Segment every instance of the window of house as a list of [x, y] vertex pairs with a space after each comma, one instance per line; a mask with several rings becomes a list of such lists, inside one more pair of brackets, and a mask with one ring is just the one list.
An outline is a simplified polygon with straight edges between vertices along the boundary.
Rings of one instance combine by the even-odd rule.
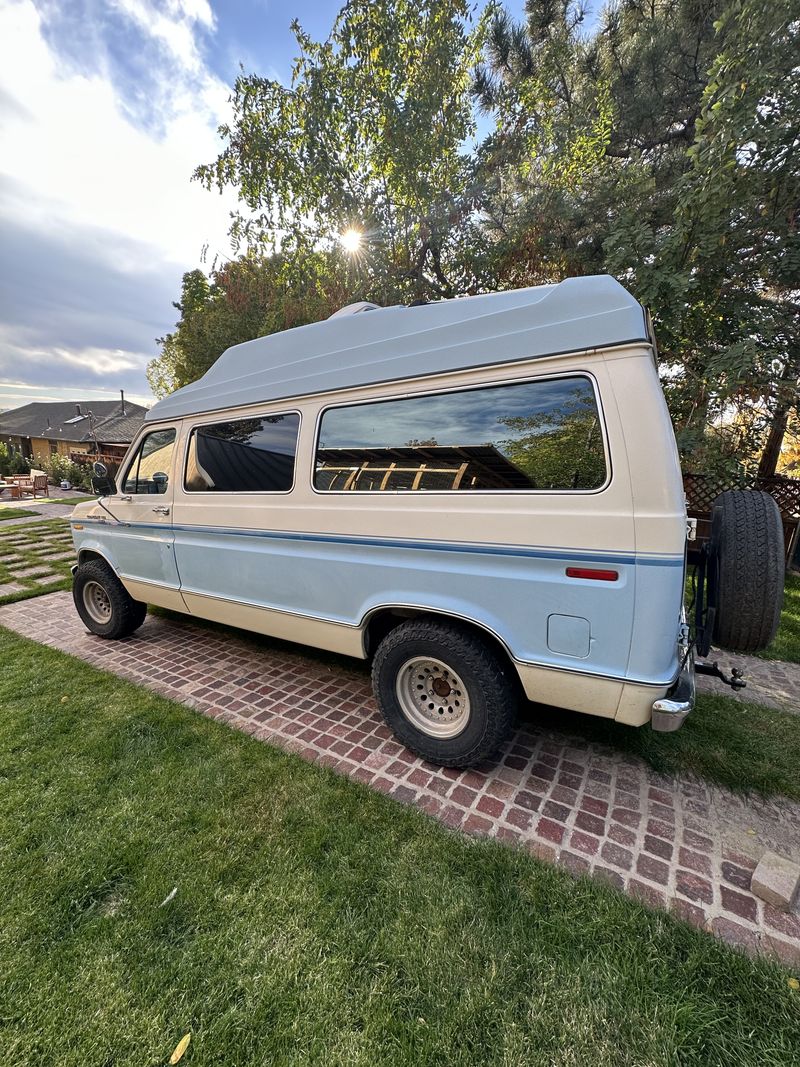
[[127, 494], [164, 494], [168, 486], [176, 433], [175, 429], [162, 429], [147, 434], [139, 445], [126, 473], [123, 492]]
[[347, 491], [593, 490], [606, 483], [607, 469], [600, 416], [592, 382], [586, 377], [574, 376], [406, 398], [328, 409], [321, 418], [315, 461], [315, 487], [320, 490]]
[[188, 492], [287, 492], [292, 488], [300, 418], [297, 412], [241, 419], [196, 427], [190, 437], [185, 476], [185, 487]]
[[58, 442], [50, 440], [49, 445], [49, 451], [51, 456], [58, 454]]

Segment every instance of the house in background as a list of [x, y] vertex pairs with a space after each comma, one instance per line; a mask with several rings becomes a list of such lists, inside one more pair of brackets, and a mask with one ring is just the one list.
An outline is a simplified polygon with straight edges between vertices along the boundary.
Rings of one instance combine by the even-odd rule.
[[121, 459], [143, 422], [147, 408], [127, 401], [121, 392], [119, 401], [35, 402], [0, 413], [0, 441], [26, 458], [35, 462], [37, 458], [46, 462], [49, 457], [56, 454], [75, 460], [88, 454], [101, 455]]

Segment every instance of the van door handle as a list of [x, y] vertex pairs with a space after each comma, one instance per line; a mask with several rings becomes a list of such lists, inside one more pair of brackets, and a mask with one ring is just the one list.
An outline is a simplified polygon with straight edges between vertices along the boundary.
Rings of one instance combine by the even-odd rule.
[[132, 496], [130, 495], [121, 495], [118, 499], [122, 502], [132, 502]]
[[152, 508], [153, 512], [165, 515], [168, 515], [170, 512], [170, 506], [159, 505]]

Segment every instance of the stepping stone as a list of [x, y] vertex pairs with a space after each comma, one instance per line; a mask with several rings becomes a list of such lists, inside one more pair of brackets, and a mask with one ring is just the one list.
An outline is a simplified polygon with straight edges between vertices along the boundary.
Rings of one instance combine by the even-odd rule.
[[765, 852], [752, 875], [751, 888], [752, 892], [774, 906], [783, 910], [789, 910], [800, 886], [800, 865], [773, 852]]
[[33, 578], [37, 579], [42, 576], [50, 574], [53, 572], [48, 568], [43, 568], [38, 566], [34, 566], [26, 569], [13, 571], [13, 578]]
[[25, 587], [15, 582], [0, 585], [0, 598], [10, 594], [18, 592], [23, 590]]

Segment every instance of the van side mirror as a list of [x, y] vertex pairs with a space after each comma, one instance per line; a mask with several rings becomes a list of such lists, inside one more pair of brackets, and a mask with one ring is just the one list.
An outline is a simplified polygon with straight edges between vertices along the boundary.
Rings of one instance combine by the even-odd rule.
[[93, 475], [91, 482], [93, 492], [100, 496], [105, 496], [114, 495], [116, 488], [114, 481], [109, 475], [106, 465], [98, 461], [93, 464]]

